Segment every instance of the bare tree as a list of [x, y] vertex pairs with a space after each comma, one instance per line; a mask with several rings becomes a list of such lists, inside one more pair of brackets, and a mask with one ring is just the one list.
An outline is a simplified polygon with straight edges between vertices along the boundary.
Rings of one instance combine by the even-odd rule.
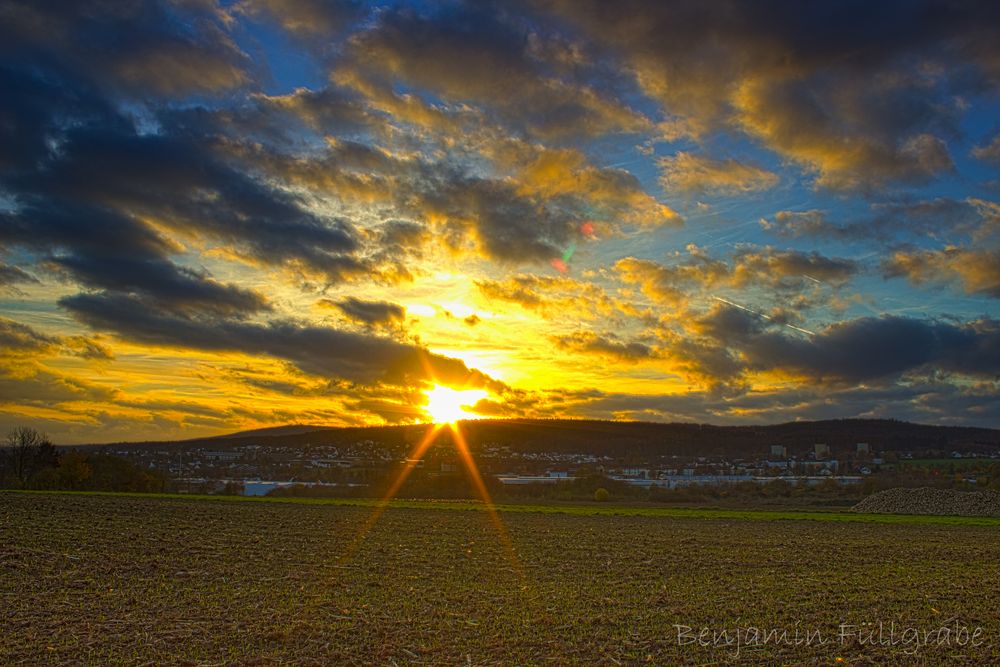
[[14, 477], [21, 488], [26, 487], [33, 475], [43, 468], [55, 464], [57, 457], [54, 446], [50, 443], [46, 436], [34, 429], [27, 427], [17, 427], [7, 434], [7, 457], [10, 469]]

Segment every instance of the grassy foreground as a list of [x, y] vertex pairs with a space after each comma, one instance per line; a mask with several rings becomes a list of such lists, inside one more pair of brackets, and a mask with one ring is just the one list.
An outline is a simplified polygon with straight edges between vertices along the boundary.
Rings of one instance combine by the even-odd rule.
[[1000, 618], [997, 613], [996, 581], [1000, 581], [1000, 535], [995, 524], [944, 517], [875, 517], [832, 512], [770, 512], [607, 507], [507, 506], [500, 516], [514, 551], [506, 548], [488, 512], [441, 509], [483, 509], [474, 503], [399, 502], [392, 505], [359, 543], [355, 539], [373, 512], [362, 501], [212, 502], [197, 498], [86, 494], [0, 493], [0, 664], [302, 664], [306, 665], [797, 664], [1000, 664]]

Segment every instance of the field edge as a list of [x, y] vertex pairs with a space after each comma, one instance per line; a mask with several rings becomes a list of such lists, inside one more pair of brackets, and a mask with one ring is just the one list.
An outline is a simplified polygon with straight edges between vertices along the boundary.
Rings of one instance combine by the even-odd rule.
[[367, 507], [385, 507], [389, 509], [407, 509], [447, 511], [485, 511], [491, 509], [501, 512], [580, 515], [587, 516], [644, 516], [651, 517], [762, 521], [819, 521], [861, 523], [981, 526], [1000, 526], [1000, 517], [942, 516], [938, 515], [862, 513], [835, 511], [656, 507], [570, 504], [551, 504], [547, 505], [500, 503], [489, 505], [475, 500], [423, 500], [395, 499], [387, 501], [364, 498], [302, 498], [123, 492], [29, 490], [3, 489], [0, 494], [47, 495], [96, 496], [214, 502], [274, 503], [330, 506]]

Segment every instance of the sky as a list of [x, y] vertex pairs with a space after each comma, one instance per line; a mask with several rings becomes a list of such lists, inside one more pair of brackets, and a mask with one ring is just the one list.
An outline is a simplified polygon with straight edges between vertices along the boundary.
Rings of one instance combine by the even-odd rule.
[[0, 429], [30, 425], [62, 443], [189, 438], [290, 423], [341, 425], [427, 422], [442, 388], [470, 392], [465, 414], [487, 417], [555, 417], [746, 424], [857, 417], [1000, 427], [1000, 5], [990, 2], [657, 2], [572, 0], [360, 3], [347, 0], [108, 0], [81, 2], [0, 0]]

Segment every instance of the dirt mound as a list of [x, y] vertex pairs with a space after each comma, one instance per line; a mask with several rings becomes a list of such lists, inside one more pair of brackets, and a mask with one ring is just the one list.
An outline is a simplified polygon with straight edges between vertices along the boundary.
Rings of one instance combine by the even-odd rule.
[[853, 511], [867, 513], [975, 516], [1000, 516], [1000, 493], [990, 491], [982, 492], [966, 492], [928, 488], [892, 488], [869, 496], [853, 507]]

